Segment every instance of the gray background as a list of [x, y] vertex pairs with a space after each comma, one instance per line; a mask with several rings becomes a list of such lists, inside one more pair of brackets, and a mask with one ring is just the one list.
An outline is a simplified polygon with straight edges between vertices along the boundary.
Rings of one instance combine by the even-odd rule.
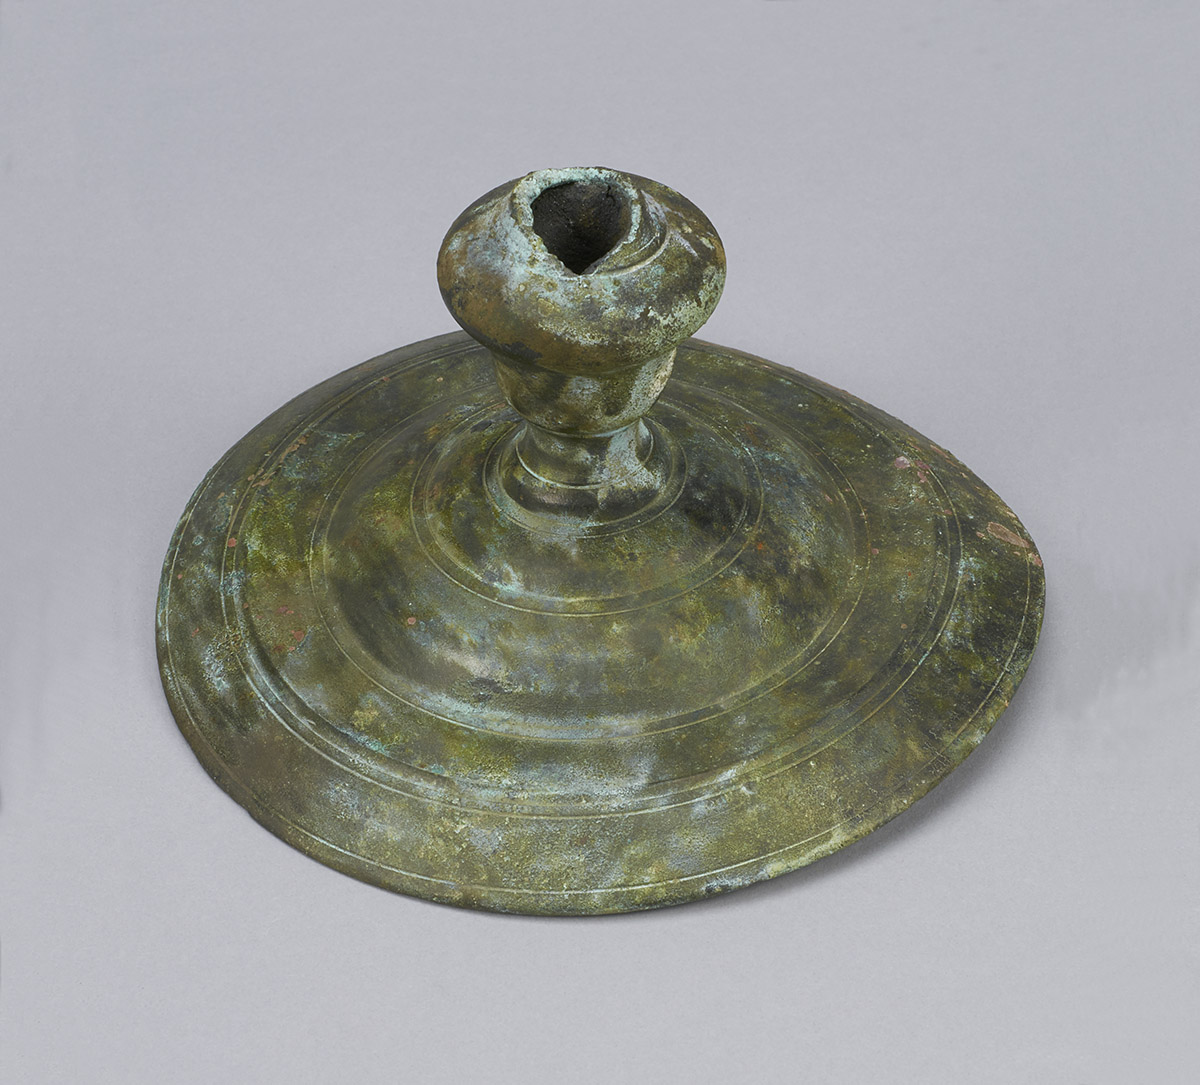
[[[0, 767], [0, 1075], [12, 1082], [602, 1081], [1179, 1082], [1196, 1080], [1200, 999], [1200, 848], [1196, 777], [1200, 740], [1200, 523], [1195, 429], [1200, 312], [1200, 10], [1195, 3], [458, 3], [9, 0], [0, 6], [0, 159], [3, 243], [0, 569], [3, 583]], [[727, 241], [730, 285], [704, 336], [797, 366], [884, 407], [956, 452], [1019, 512], [1045, 557], [1049, 594], [1042, 644], [1019, 696], [987, 743], [932, 796], [864, 842], [793, 876], [684, 909], [585, 922], [476, 915], [387, 894], [320, 867], [259, 828], [207, 778], [176, 730], [160, 691], [153, 646], [154, 598], [163, 551], [189, 493], [226, 447], [287, 398], [361, 358], [452, 328], [433, 281], [441, 233], [468, 201], [535, 167], [608, 164], [666, 181], [703, 207]]]

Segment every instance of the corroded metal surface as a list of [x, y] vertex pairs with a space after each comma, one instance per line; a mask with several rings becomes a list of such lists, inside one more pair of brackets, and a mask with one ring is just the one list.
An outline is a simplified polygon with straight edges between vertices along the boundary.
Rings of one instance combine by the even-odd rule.
[[[587, 170], [544, 172], [497, 190], [468, 210], [449, 233], [438, 268], [452, 313], [486, 345], [458, 332], [387, 354], [329, 380], [282, 407], [230, 450], [193, 495], [167, 554], [159, 605], [159, 652], [166, 692], [182, 731], [215, 779], [268, 828], [315, 858], [367, 881], [437, 901], [508, 911], [585, 915], [683, 902], [792, 870], [854, 841], [913, 803], [971, 751], [1009, 702], [1036, 645], [1044, 588], [1040, 558], [1015, 514], [956, 458], [886, 414], [817, 380], [735, 351], [687, 339], [715, 304], [725, 267], [715, 231], [683, 198], [639, 178]], [[628, 288], [632, 267], [644, 309], [621, 326], [600, 308], [608, 354], [553, 331], [592, 304], [588, 276], [604, 298]], [[576, 293], [513, 317], [514, 304], [491, 304], [540, 277]], [[566, 184], [587, 185], [539, 214], [537, 197]], [[484, 248], [507, 231], [508, 238], [509, 265]], [[580, 236], [555, 237], [556, 214]], [[610, 423], [592, 424], [607, 402]]]

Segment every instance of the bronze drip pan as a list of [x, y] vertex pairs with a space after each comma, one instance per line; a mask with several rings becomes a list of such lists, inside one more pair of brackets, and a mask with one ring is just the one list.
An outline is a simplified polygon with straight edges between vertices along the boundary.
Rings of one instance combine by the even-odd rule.
[[1045, 589], [1040, 557], [1013, 511], [950, 453], [881, 411], [814, 379], [743, 353], [690, 339], [714, 308], [724, 281], [723, 247], [707, 217], [677, 193], [652, 181], [606, 169], [543, 170], [490, 192], [456, 220], [443, 245], [437, 270], [448, 307], [465, 331], [410, 345], [331, 378], [276, 411], [225, 454], [196, 491], [174, 534], [161, 583], [157, 638], [165, 690], [180, 728], [213, 778], [270, 830], [323, 863], [388, 889], [459, 905], [526, 913], [593, 914], [680, 903], [790, 871], [856, 840], [910, 805], [968, 755], [1008, 704], [1036, 646]]

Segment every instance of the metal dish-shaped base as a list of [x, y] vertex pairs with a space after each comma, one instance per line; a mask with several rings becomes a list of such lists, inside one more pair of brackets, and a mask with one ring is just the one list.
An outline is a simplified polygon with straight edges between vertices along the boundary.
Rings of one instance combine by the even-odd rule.
[[1044, 584], [1039, 555], [1011, 509], [951, 455], [889, 416], [808, 376], [694, 339], [680, 345], [672, 379], [647, 418], [646, 453], [665, 482], [650, 501], [590, 518], [556, 517], [505, 482], [520, 421], [498, 394], [490, 354], [464, 334], [451, 334], [386, 354], [327, 381], [284, 406], [233, 447], [199, 487], [178, 526], [164, 568], [158, 611], [158, 646], [165, 689], [179, 726], [213, 778], [267, 828], [314, 858], [371, 883], [432, 900], [509, 912], [588, 915], [680, 903], [793, 870], [858, 839], [910, 805], [967, 756], [1007, 705], [1029, 662], [1040, 626]]

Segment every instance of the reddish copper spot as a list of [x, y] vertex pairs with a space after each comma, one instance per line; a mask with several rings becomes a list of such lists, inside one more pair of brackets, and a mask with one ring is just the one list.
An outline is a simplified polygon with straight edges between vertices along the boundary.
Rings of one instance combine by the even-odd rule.
[[305, 631], [297, 629], [292, 631], [292, 634], [296, 641], [299, 642], [303, 640], [305, 635]]
[[411, 616], [407, 618], [406, 624], [410, 626], [415, 625], [417, 621], [416, 617]]
[[1028, 541], [1004, 525], [994, 522], [989, 522], [987, 526], [988, 533], [1000, 540], [1014, 546], [1027, 549], [1031, 545]]
[[911, 461], [906, 457], [901, 455], [896, 457], [893, 463], [896, 468], [902, 470], [915, 466], [917, 473], [919, 482], [924, 483], [927, 479], [927, 475], [931, 470], [928, 464], [921, 460]]
[[880, 552], [878, 548], [876, 547], [871, 547], [871, 553], [872, 555], [876, 555]]
[[182, 580], [183, 578], [183, 573], [178, 573], [177, 576], [177, 580]]
[[1037, 553], [1033, 553], [1031, 556], [1031, 560], [1033, 564], [1040, 568], [1043, 567], [1043, 561]]
[[230, 537], [227, 541], [227, 547], [233, 548], [237, 545], [237, 541], [236, 537]]

